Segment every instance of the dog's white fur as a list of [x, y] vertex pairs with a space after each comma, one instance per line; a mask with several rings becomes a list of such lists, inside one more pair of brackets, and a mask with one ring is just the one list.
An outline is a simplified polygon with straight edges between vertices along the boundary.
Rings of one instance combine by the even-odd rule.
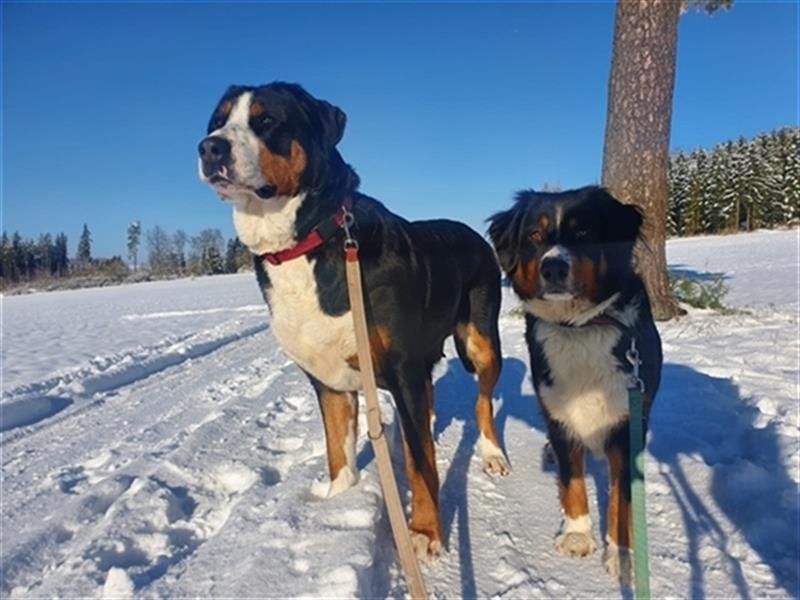
[[[245, 92], [238, 97], [232, 109], [224, 126], [209, 133], [209, 137], [220, 137], [225, 139], [231, 144], [231, 163], [228, 169], [228, 177], [234, 184], [215, 184], [214, 187], [223, 198], [234, 198], [245, 192], [258, 189], [270, 183], [265, 180], [260, 164], [260, 154], [262, 143], [252, 130], [249, 124], [249, 114], [252, 97], [252, 92]], [[202, 166], [200, 166], [200, 176], [203, 181], [209, 180], [202, 172]]]
[[352, 316], [350, 311], [338, 316], [331, 316], [324, 313], [319, 302], [316, 282], [313, 272], [315, 261], [301, 257], [276, 266], [265, 264], [271, 285], [267, 291], [272, 317], [272, 330], [285, 352], [303, 368], [331, 389], [339, 391], [355, 391], [361, 388], [360, 372], [350, 367], [346, 360], [357, 353]]
[[592, 534], [592, 522], [589, 514], [573, 518], [565, 517], [561, 533], [556, 539], [555, 547], [557, 552], [566, 556], [586, 556], [592, 553], [596, 550], [597, 546]]
[[607, 545], [604, 553], [603, 562], [607, 572], [618, 579], [625, 585], [630, 585], [633, 565], [633, 558], [631, 549], [618, 546], [613, 542], [609, 536], [606, 536]]
[[264, 200], [250, 193], [242, 193], [232, 198], [233, 206], [233, 222], [239, 238], [254, 254], [271, 253], [286, 249], [294, 245], [296, 214], [305, 199], [304, 193], [291, 197], [280, 197]]
[[[563, 424], [570, 436], [582, 442], [594, 455], [601, 455], [604, 450], [604, 442], [611, 429], [628, 415], [627, 378], [612, 351], [619, 341], [621, 334], [618, 328], [601, 325], [588, 325], [580, 328], [567, 327], [540, 319], [536, 321], [534, 335], [542, 347], [550, 368], [552, 385], [541, 384], [540, 394], [541, 400], [552, 418]], [[636, 311], [636, 306], [630, 306], [623, 312], [614, 312], [613, 316], [625, 324], [632, 324]], [[611, 311], [598, 310], [597, 314]]]
[[559, 244], [558, 244], [551, 247], [547, 252], [543, 254], [541, 259], [543, 263], [543, 261], [548, 258], [553, 258], [563, 260], [570, 268], [572, 264], [572, 256], [567, 248]]
[[477, 443], [477, 447], [483, 463], [483, 471], [488, 475], [492, 477], [501, 477], [506, 475], [510, 472], [510, 468], [501, 449], [481, 432]]
[[338, 473], [335, 478], [330, 484], [328, 497], [334, 496], [348, 489], [357, 483], [359, 479], [359, 473], [356, 466], [356, 449], [357, 427], [356, 409], [357, 397], [348, 393], [348, 401], [351, 406], [353, 416], [348, 424], [348, 429], [346, 437], [343, 443], [343, 447], [347, 463]]

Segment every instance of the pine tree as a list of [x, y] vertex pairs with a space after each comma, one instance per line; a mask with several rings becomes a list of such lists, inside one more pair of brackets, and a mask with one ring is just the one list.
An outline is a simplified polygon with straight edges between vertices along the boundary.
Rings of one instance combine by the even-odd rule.
[[670, 235], [674, 235], [679, 236], [686, 235], [686, 225], [684, 219], [688, 197], [689, 175], [689, 160], [683, 152], [679, 152], [671, 158], [669, 175], [670, 195], [670, 200], [668, 210], [668, 225]]
[[736, 232], [738, 228], [737, 197], [737, 192], [736, 187], [738, 174], [735, 172], [734, 161], [734, 147], [733, 143], [729, 141], [721, 147], [720, 151], [724, 154], [725, 158], [724, 160], [726, 167], [721, 193], [722, 193], [722, 204], [725, 208], [726, 216], [724, 230], [732, 232]]
[[692, 236], [704, 232], [704, 226], [707, 210], [706, 203], [707, 155], [704, 149], [700, 148], [691, 153], [689, 159], [689, 180], [684, 220], [686, 224], [687, 233]]
[[717, 233], [726, 229], [731, 218], [733, 206], [726, 191], [728, 183], [728, 173], [730, 169], [729, 158], [724, 145], [718, 145], [710, 154], [707, 165], [706, 186], [706, 196], [703, 232]]
[[602, 182], [620, 201], [639, 204], [645, 216], [641, 234], [642, 242], [635, 247], [637, 269], [645, 282], [654, 316], [657, 320], [669, 320], [682, 312], [671, 289], [667, 271], [666, 253], [669, 147], [676, 60], [678, 23], [681, 9], [693, 5], [711, 13], [722, 6], [729, 6], [731, 0], [691, 0], [684, 4], [672, 1], [618, 0], [616, 4], [615, 20], [603, 155]]
[[767, 178], [764, 168], [764, 164], [760, 157], [758, 144], [754, 141], [748, 142], [745, 165], [745, 169], [742, 180], [743, 192], [748, 213], [747, 230], [757, 229], [766, 225], [768, 208], [767, 204], [768, 192], [766, 183]]
[[26, 260], [24, 255], [23, 242], [19, 232], [14, 232], [11, 239], [11, 254], [12, 266], [13, 280], [18, 281], [22, 279], [25, 273], [26, 265]]
[[173, 235], [173, 245], [175, 256], [174, 258], [177, 270], [182, 273], [185, 271], [186, 267], [185, 247], [189, 239], [188, 235], [182, 230], [177, 230]]
[[84, 266], [88, 265], [91, 261], [91, 245], [92, 241], [90, 232], [86, 224], [84, 224], [77, 248], [77, 261]]
[[225, 271], [228, 273], [235, 273], [237, 270], [236, 262], [236, 258], [237, 244], [238, 238], [235, 237], [228, 240], [226, 249], [225, 260]]
[[782, 166], [777, 150], [777, 144], [775, 132], [767, 134], [760, 134], [755, 140], [758, 150], [762, 173], [765, 196], [764, 202], [765, 226], [772, 228], [783, 223], [786, 210], [784, 203], [784, 197], [782, 193]]
[[680, 6], [677, 2], [650, 2], [617, 0], [603, 153], [602, 184], [622, 202], [635, 203], [641, 208], [645, 217], [641, 233], [642, 243], [637, 245], [635, 253], [638, 270], [646, 285], [654, 317], [659, 320], [668, 320], [680, 314], [681, 310], [669, 284], [666, 263], [669, 145], [677, 45], [677, 35]]
[[748, 199], [745, 188], [745, 173], [747, 162], [747, 145], [745, 139], [741, 138], [731, 146], [731, 170], [729, 184], [732, 191], [734, 209], [733, 214], [734, 231], [748, 228]]
[[206, 254], [204, 262], [205, 272], [212, 275], [225, 272], [224, 263], [219, 249], [216, 245], [212, 245], [206, 248]]
[[14, 282], [13, 275], [13, 264], [11, 242], [6, 232], [4, 230], [0, 239], [0, 278], [4, 285], [10, 282]]
[[52, 247], [53, 246], [51, 234], [44, 234], [39, 237], [36, 249], [37, 255], [37, 271], [39, 275], [50, 276], [53, 270], [52, 260], [53, 256]]
[[55, 274], [60, 277], [67, 276], [69, 268], [68, 247], [68, 240], [66, 234], [62, 232], [56, 235], [54, 243], [55, 265]]
[[668, 220], [670, 235], [686, 235], [780, 226], [800, 219], [800, 128], [785, 128], [776, 132], [763, 133], [748, 141], [743, 138], [717, 145], [710, 153], [699, 147], [690, 153], [676, 152], [670, 157]]
[[36, 271], [36, 244], [33, 240], [27, 239], [22, 239], [22, 251], [24, 259], [24, 266], [23, 270], [25, 277], [29, 281], [35, 277]]
[[127, 247], [129, 260], [133, 262], [133, 270], [136, 271], [138, 267], [138, 250], [140, 242], [141, 228], [141, 223], [137, 220], [130, 224], [127, 231]]
[[227, 244], [225, 258], [225, 272], [230, 273], [236, 273], [241, 269], [252, 264], [252, 260], [251, 255], [247, 247], [240, 241], [238, 237], [232, 237]]
[[218, 229], [204, 229], [192, 238], [192, 255], [190, 271], [199, 274], [212, 274], [224, 272], [224, 265], [222, 248], [224, 244], [224, 238]]
[[776, 136], [777, 151], [780, 157], [780, 185], [782, 200], [782, 204], [784, 208], [783, 222], [787, 222], [800, 220], [800, 128], [786, 128], [779, 131]]

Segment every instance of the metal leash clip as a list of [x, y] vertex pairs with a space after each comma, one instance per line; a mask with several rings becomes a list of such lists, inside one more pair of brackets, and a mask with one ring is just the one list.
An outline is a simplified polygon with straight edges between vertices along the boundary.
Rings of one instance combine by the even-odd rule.
[[626, 352], [625, 357], [632, 366], [632, 372], [629, 384], [629, 389], [637, 389], [643, 394], [645, 390], [645, 386], [643, 381], [640, 376], [640, 368], [641, 364], [640, 355], [636, 345], [636, 338], [632, 336], [630, 348]]
[[353, 213], [345, 206], [342, 206], [343, 219], [342, 226], [345, 232], [346, 238], [344, 244], [345, 248], [353, 248], [358, 249], [358, 242], [352, 237], [351, 228], [355, 221]]

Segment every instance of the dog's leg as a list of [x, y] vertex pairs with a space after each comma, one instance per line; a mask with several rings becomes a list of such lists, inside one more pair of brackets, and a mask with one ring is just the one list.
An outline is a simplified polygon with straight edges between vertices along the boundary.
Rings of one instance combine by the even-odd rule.
[[439, 481], [435, 457], [435, 450], [431, 428], [431, 409], [426, 382], [430, 377], [423, 368], [401, 363], [392, 367], [390, 388], [395, 400], [401, 420], [407, 476], [412, 495], [411, 519], [409, 527], [415, 552], [420, 560], [431, 560], [440, 554], [442, 547], [442, 530], [438, 504]]
[[466, 357], [477, 374], [479, 391], [475, 409], [477, 422], [480, 433], [478, 448], [482, 458], [484, 471], [491, 476], [503, 476], [509, 473], [510, 468], [500, 448], [495, 428], [492, 401], [492, 395], [500, 373], [500, 362], [499, 337], [490, 333], [483, 333], [474, 323], [458, 324], [456, 328], [457, 343], [461, 344]]
[[432, 379], [429, 375], [425, 382], [425, 390], [426, 400], [430, 417], [430, 429], [433, 437], [435, 430], [436, 413], [435, 415], [435, 403], [434, 388]]
[[333, 496], [353, 486], [358, 480], [358, 473], [355, 460], [356, 454], [357, 423], [358, 403], [356, 394], [352, 392], [338, 392], [311, 378], [317, 393], [324, 424], [330, 479], [331, 483], [327, 497]]
[[587, 556], [595, 551], [597, 547], [592, 534], [592, 522], [588, 512], [588, 502], [584, 476], [584, 447], [578, 443], [568, 440], [561, 425], [552, 421], [549, 424], [549, 435], [551, 444], [557, 458], [559, 474], [559, 494], [564, 516], [564, 524], [555, 544], [556, 551], [566, 556], [579, 557]]
[[609, 468], [610, 491], [608, 509], [608, 529], [606, 537], [607, 544], [604, 561], [607, 571], [625, 583], [629, 583], [632, 566], [632, 555], [630, 551], [633, 546], [632, 525], [630, 465], [629, 458], [629, 428], [627, 423], [612, 435], [606, 451]]

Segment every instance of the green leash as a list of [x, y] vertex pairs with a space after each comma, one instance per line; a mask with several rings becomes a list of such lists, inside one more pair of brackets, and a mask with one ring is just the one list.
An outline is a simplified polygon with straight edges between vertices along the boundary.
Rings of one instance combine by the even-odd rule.
[[643, 427], [643, 400], [644, 384], [638, 374], [641, 363], [636, 345], [635, 338], [632, 338], [631, 347], [626, 355], [633, 368], [631, 383], [628, 390], [629, 400], [630, 462], [632, 516], [634, 549], [634, 592], [637, 600], [650, 600], [650, 584], [646, 513], [646, 500], [644, 474], [645, 457], [644, 452], [645, 439]]

